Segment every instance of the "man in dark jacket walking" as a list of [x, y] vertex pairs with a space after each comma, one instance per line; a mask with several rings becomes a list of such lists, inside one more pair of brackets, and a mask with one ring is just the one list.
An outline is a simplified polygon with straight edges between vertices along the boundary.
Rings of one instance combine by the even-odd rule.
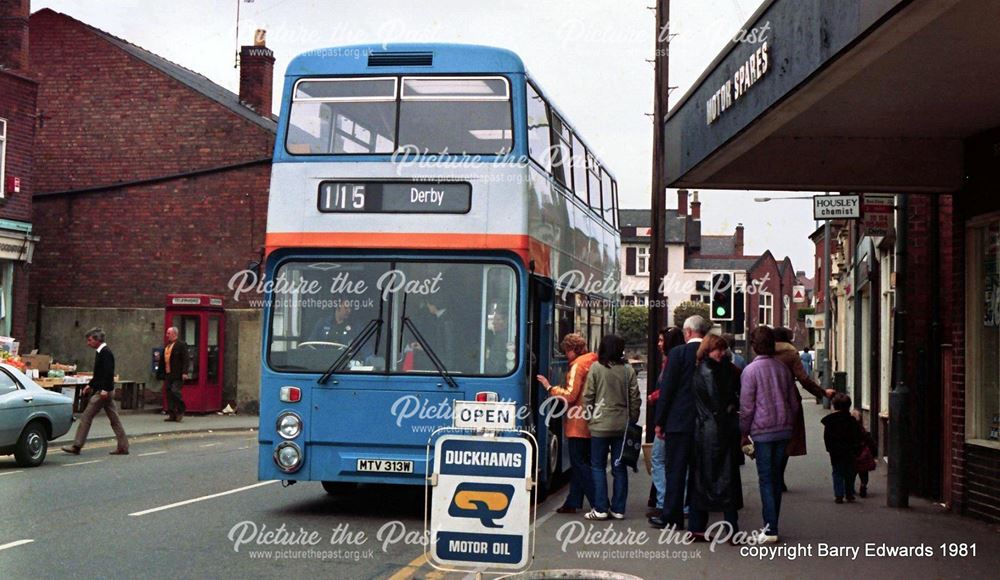
[[660, 517], [649, 518], [650, 524], [659, 529], [673, 524], [677, 530], [683, 528], [684, 522], [683, 509], [694, 425], [695, 409], [694, 397], [690, 388], [691, 380], [697, 364], [696, 356], [700, 344], [711, 328], [711, 324], [699, 315], [687, 318], [682, 326], [686, 344], [675, 347], [668, 353], [668, 362], [656, 409], [655, 432], [657, 437], [664, 439], [664, 445], [666, 480], [663, 512]]
[[117, 440], [117, 448], [109, 454], [114, 455], [128, 455], [129, 443], [117, 412], [113, 397], [114, 389], [115, 361], [112, 351], [105, 342], [106, 335], [102, 329], [94, 327], [85, 334], [87, 345], [96, 350], [93, 377], [89, 384], [83, 391], [83, 396], [91, 396], [80, 420], [73, 445], [61, 448], [63, 451], [75, 455], [79, 454], [86, 441], [94, 416], [103, 409], [107, 415]]
[[183, 382], [188, 379], [187, 369], [190, 361], [187, 345], [178, 339], [179, 330], [175, 327], [169, 327], [166, 332], [166, 339], [167, 343], [164, 350], [164, 374], [168, 416], [165, 421], [181, 422], [186, 410], [182, 395]]

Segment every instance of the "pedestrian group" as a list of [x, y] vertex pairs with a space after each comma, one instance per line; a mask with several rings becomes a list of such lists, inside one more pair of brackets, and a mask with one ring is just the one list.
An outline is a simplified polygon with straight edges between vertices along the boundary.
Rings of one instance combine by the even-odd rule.
[[[750, 458], [756, 466], [763, 525], [750, 535], [755, 543], [778, 542], [783, 494], [788, 491], [785, 476], [789, 457], [806, 455], [805, 426], [801, 397], [796, 382], [814, 396], [831, 398], [834, 411], [823, 419], [825, 447], [830, 456], [835, 503], [855, 501], [855, 477], [862, 479], [858, 496], [867, 497], [869, 472], [875, 468], [876, 447], [847, 395], [822, 388], [812, 378], [813, 357], [807, 350], [800, 356], [789, 329], [758, 326], [749, 334], [749, 345], [754, 355], [749, 365], [734, 349], [734, 336], [712, 334], [712, 323], [697, 315], [686, 318], [681, 328], [663, 328], [657, 339], [663, 366], [647, 402], [654, 406], [654, 437], [649, 453], [652, 479], [647, 516], [653, 528], [687, 529], [695, 541], [704, 541], [710, 513], [720, 512], [734, 534], [739, 531], [739, 512], [744, 505], [740, 467]], [[614, 334], [603, 337], [596, 355], [588, 351], [585, 339], [576, 333], [564, 336], [560, 346], [569, 364], [563, 384], [554, 386], [541, 374], [536, 379], [550, 396], [562, 398], [570, 410], [563, 426], [568, 439], [571, 473], [570, 492], [556, 512], [567, 515], [582, 511], [588, 520], [624, 519], [627, 506], [629, 429], [639, 420], [640, 398], [635, 370], [625, 361], [624, 340]], [[606, 471], [610, 459], [612, 483], [610, 498]]]

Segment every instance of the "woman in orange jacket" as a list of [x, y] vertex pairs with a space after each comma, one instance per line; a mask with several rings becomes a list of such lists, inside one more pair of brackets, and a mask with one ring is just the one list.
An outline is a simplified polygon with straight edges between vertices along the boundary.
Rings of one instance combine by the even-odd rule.
[[590, 434], [582, 405], [581, 397], [590, 367], [597, 359], [597, 355], [587, 351], [587, 344], [582, 336], [575, 333], [565, 335], [560, 344], [560, 348], [568, 358], [569, 368], [562, 386], [552, 386], [544, 375], [537, 375], [537, 380], [550, 396], [557, 396], [565, 400], [568, 408], [563, 423], [568, 442], [572, 473], [569, 493], [563, 506], [557, 509], [557, 513], [574, 513], [583, 507], [584, 496], [593, 508], [593, 484], [590, 465]]

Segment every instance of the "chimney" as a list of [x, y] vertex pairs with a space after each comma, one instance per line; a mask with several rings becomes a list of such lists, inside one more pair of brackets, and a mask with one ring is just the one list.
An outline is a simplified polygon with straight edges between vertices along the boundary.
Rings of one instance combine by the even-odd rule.
[[686, 216], [688, 209], [688, 190], [684, 189], [680, 189], [678, 192], [678, 216]]
[[735, 238], [734, 251], [737, 256], [744, 256], [744, 227], [742, 223], [739, 223], [736, 228], [735, 233]]
[[275, 61], [272, 51], [265, 46], [265, 30], [258, 29], [255, 33], [254, 46], [242, 46], [240, 53], [240, 82], [239, 97], [241, 101], [262, 116], [270, 118], [272, 110], [273, 65]]
[[25, 71], [28, 69], [28, 34], [30, 7], [30, 0], [0, 0], [0, 68]]
[[692, 218], [696, 220], [700, 220], [701, 216], [701, 212], [700, 210], [701, 206], [701, 202], [699, 200], [698, 193], [696, 190], [693, 194], [693, 200], [691, 204], [691, 214]]

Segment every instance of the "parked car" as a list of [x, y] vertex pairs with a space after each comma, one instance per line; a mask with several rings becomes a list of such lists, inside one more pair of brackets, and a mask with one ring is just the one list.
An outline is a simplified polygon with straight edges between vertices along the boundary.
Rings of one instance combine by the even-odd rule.
[[72, 410], [73, 402], [71, 398], [58, 393], [45, 390], [16, 368], [6, 364], [0, 364], [0, 455], [14, 454], [18, 466], [34, 467], [42, 464], [47, 454], [48, 442], [57, 439], [68, 432], [73, 421]]

